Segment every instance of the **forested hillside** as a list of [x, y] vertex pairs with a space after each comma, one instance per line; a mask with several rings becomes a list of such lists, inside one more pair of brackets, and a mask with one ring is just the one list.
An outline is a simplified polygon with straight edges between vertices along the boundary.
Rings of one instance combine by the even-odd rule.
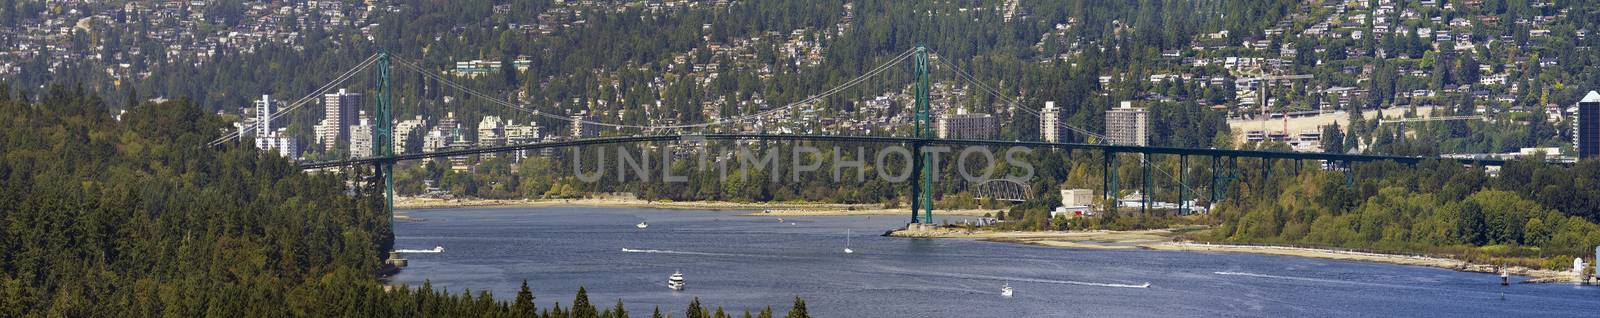
[[[332, 174], [303, 174], [288, 161], [247, 146], [202, 147], [222, 129], [224, 121], [186, 100], [139, 104], [115, 120], [104, 101], [72, 88], [52, 86], [38, 102], [16, 99], [9, 88], [0, 87], [0, 208], [0, 317], [132, 317], [267, 316], [349, 317], [435, 316], [534, 317], [537, 309], [527, 288], [512, 301], [496, 300], [486, 293], [453, 294], [428, 287], [387, 289], [376, 281], [374, 273], [392, 242], [388, 216], [371, 188], [347, 194], [344, 179]], [[598, 310], [581, 290], [565, 312], [558, 303], [538, 317], [627, 317], [621, 307]], [[685, 316], [711, 317], [696, 299]], [[797, 300], [796, 309], [803, 317], [804, 303]]]
[[1451, 255], [1481, 262], [1508, 263], [1555, 268], [1569, 268], [1572, 257], [1589, 257], [1600, 241], [1600, 206], [1600, 191], [1594, 190], [1600, 181], [1600, 161], [1590, 160], [1568, 167], [1525, 161], [1511, 162], [1492, 177], [1482, 168], [1465, 168], [1452, 161], [1429, 161], [1412, 168], [1390, 162], [1358, 165], [1353, 176], [1319, 171], [1290, 176], [1281, 164], [1275, 178], [1248, 177], [1232, 200], [1224, 201], [1210, 218], [1221, 225], [1209, 239], [1236, 242], [1284, 243]]

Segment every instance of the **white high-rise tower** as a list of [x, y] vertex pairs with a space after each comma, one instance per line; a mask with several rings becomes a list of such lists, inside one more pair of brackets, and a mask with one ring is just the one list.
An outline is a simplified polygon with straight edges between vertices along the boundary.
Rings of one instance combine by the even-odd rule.
[[1054, 143], [1062, 142], [1063, 136], [1060, 113], [1060, 109], [1056, 107], [1054, 101], [1047, 101], [1041, 110], [1039, 118], [1040, 122], [1039, 126], [1041, 131], [1041, 137], [1044, 141]]
[[269, 137], [272, 130], [271, 117], [273, 109], [269, 95], [263, 94], [260, 100], [254, 101], [254, 105], [256, 113], [256, 120], [257, 126], [255, 130], [257, 139]]

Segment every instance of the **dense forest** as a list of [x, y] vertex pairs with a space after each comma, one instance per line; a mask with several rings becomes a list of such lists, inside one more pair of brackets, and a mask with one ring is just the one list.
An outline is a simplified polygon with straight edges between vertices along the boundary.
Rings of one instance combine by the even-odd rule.
[[1572, 166], [1545, 164], [1537, 158], [1511, 162], [1492, 176], [1482, 167], [1467, 168], [1452, 161], [1428, 161], [1411, 168], [1390, 162], [1357, 165], [1350, 177], [1338, 172], [1317, 172], [1246, 182], [1259, 188], [1240, 191], [1235, 199], [1223, 202], [1209, 220], [1221, 225], [1210, 239], [1239, 242], [1284, 243], [1443, 254], [1477, 260], [1494, 260], [1553, 268], [1570, 266], [1572, 257], [1587, 257], [1600, 242], [1600, 192], [1594, 189], [1600, 182], [1600, 161], [1584, 161]]
[[[486, 293], [437, 291], [427, 284], [419, 287], [384, 286], [375, 275], [392, 241], [389, 220], [375, 188], [346, 189], [347, 175], [301, 173], [291, 162], [248, 146], [202, 147], [224, 127], [223, 119], [184, 99], [158, 103], [138, 103], [116, 119], [105, 101], [78, 88], [52, 85], [38, 101], [24, 100], [0, 84], [0, 222], [0, 317], [213, 316], [397, 317], [404, 316], [545, 317], [629, 317], [619, 299], [615, 307], [597, 308], [581, 288], [565, 310], [558, 301], [552, 308], [537, 310], [527, 285], [511, 302]], [[684, 312], [684, 317], [731, 317], [720, 308], [701, 305], [697, 298]], [[788, 317], [807, 317], [803, 301], [798, 299]], [[771, 308], [759, 314], [771, 318]]]
[[[1546, 164], [1540, 158], [1513, 161], [1493, 173], [1484, 167], [1470, 167], [1451, 160], [1432, 160], [1409, 166], [1387, 161], [1338, 166], [1335, 170], [1296, 168], [1292, 161], [1282, 160], [1268, 164], [1256, 159], [1241, 159], [1240, 166], [1258, 167], [1236, 173], [1224, 171], [1225, 187], [1220, 188], [1221, 200], [1213, 203], [1210, 213], [1190, 215], [1144, 215], [1134, 208], [1125, 208], [1093, 218], [1050, 218], [1051, 202], [1032, 201], [1010, 207], [1004, 215], [1011, 221], [992, 226], [1004, 230], [1121, 230], [1184, 227], [1202, 229], [1187, 236], [1195, 240], [1233, 243], [1294, 245], [1346, 248], [1404, 254], [1419, 253], [1455, 257], [1483, 263], [1511, 264], [1560, 269], [1569, 267], [1574, 257], [1589, 257], [1600, 241], [1600, 161], [1585, 161], [1572, 165]], [[1094, 189], [1100, 181], [1098, 173], [1079, 163], [1066, 173], [1065, 184]], [[1190, 189], [1189, 198], [1200, 198], [1200, 205], [1209, 201], [1209, 188]], [[1176, 201], [1176, 186], [1155, 193], [1158, 200]], [[1209, 183], [1209, 171], [1192, 176], [1191, 186]], [[1124, 187], [1143, 187], [1136, 183], [1125, 183]], [[1139, 173], [1125, 168], [1120, 174]], [[1156, 157], [1157, 163], [1171, 163]]]

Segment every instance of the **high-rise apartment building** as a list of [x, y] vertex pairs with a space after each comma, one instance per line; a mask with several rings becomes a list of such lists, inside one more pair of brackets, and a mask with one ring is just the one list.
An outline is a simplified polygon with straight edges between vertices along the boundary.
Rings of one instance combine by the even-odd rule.
[[422, 128], [427, 124], [421, 115], [417, 115], [414, 119], [400, 121], [394, 128], [393, 148], [396, 154], [401, 154], [415, 151], [421, 149], [406, 149], [407, 141], [414, 136], [420, 137], [421, 135], [426, 133]]
[[1053, 143], [1062, 142], [1065, 136], [1064, 128], [1061, 122], [1061, 110], [1055, 106], [1055, 102], [1048, 100], [1040, 111], [1039, 118], [1040, 122], [1039, 125], [1041, 137], [1044, 141]]
[[1105, 134], [1108, 142], [1118, 145], [1129, 145], [1148, 146], [1149, 141], [1148, 134], [1148, 113], [1145, 109], [1132, 107], [1132, 102], [1124, 101], [1119, 108], [1108, 110], [1105, 115]]
[[937, 137], [941, 139], [956, 139], [991, 140], [995, 138], [997, 127], [997, 121], [995, 117], [989, 114], [975, 113], [968, 113], [963, 109], [958, 109], [956, 114], [945, 114], [940, 116], [936, 124]]
[[257, 125], [255, 131], [257, 138], [264, 138], [269, 136], [272, 129], [271, 123], [272, 103], [269, 96], [264, 94], [261, 99], [253, 102], [256, 113], [256, 121]]
[[363, 111], [359, 113], [357, 124], [348, 127], [349, 136], [350, 158], [363, 158], [375, 156], [374, 145], [375, 130], [373, 124]]
[[261, 150], [272, 151], [285, 158], [295, 159], [298, 154], [298, 143], [296, 139], [287, 136], [286, 132], [273, 129], [271, 123], [271, 115], [273, 111], [273, 103], [269, 95], [262, 95], [260, 100], [253, 101], [255, 111], [254, 128], [255, 136], [254, 141], [257, 148]]
[[325, 112], [323, 120], [315, 127], [317, 142], [323, 145], [324, 149], [330, 149], [337, 140], [342, 140], [351, 136], [349, 128], [356, 123], [355, 112], [361, 109], [362, 99], [362, 93], [350, 93], [343, 89], [336, 93], [325, 94], [324, 99]]
[[586, 138], [591, 137], [595, 137], [599, 135], [599, 131], [598, 126], [588, 122], [590, 121], [587, 116], [581, 115], [574, 115], [571, 128], [571, 134], [574, 139]]
[[1579, 160], [1583, 160], [1593, 158], [1600, 154], [1600, 94], [1595, 91], [1591, 91], [1577, 103], [1574, 124], [1574, 144], [1577, 151]]

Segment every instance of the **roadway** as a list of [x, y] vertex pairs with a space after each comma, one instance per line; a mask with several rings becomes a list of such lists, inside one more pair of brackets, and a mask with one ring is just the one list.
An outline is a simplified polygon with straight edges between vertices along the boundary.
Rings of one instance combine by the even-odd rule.
[[[700, 135], [663, 135], [600, 137], [575, 140], [534, 143], [396, 155], [391, 157], [360, 158], [325, 162], [307, 162], [298, 164], [303, 170], [355, 165], [490, 153], [597, 145], [649, 142], [668, 142], [714, 140], [808, 141], [895, 144], [912, 145], [983, 146], [1041, 148], [1064, 150], [1086, 150], [1136, 154], [1255, 158], [1298, 160], [1319, 160], [1353, 162], [1392, 161], [1404, 164], [1415, 164], [1424, 160], [1439, 158], [1403, 156], [1363, 155], [1301, 152], [1199, 148], [1157, 147], [1028, 141], [972, 140], [960, 139], [926, 139], [905, 137], [797, 135], [775, 134], [704, 134]], [[1504, 166], [1505, 160], [1487, 159], [1456, 159], [1465, 163], [1493, 166]]]

